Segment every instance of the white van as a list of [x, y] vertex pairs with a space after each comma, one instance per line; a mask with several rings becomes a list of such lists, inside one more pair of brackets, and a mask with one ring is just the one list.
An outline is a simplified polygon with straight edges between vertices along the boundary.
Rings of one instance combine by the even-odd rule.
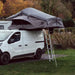
[[0, 21], [0, 30], [8, 30], [8, 28], [12, 23], [12, 21]]
[[44, 49], [44, 40], [43, 31], [41, 30], [37, 31], [33, 31], [21, 30], [0, 30], [0, 63], [2, 64], [6, 64], [12, 59], [13, 59], [26, 56], [32, 56], [38, 59], [40, 59], [42, 54], [42, 50]]

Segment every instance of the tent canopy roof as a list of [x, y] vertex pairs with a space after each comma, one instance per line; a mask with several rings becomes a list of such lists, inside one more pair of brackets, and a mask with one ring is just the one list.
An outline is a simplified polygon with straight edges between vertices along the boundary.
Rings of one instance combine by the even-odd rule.
[[[13, 15], [7, 18], [6, 18], [6, 20], [12, 20], [12, 24], [18, 24], [18, 25], [26, 25], [24, 26], [25, 29], [33, 29], [34, 30], [34, 29], [43, 29], [43, 28], [63, 28], [64, 27], [61, 18], [58, 18], [59, 17], [53, 16], [43, 12], [41, 11], [33, 8], [26, 8], [26, 9], [24, 9], [16, 14], [15, 15]], [[29, 24], [29, 23], [31, 23]], [[23, 22], [23, 23], [22, 22]], [[28, 22], [28, 23], [27, 23]], [[20, 23], [20, 24], [19, 24]], [[30, 24], [31, 24], [31, 25]], [[12, 26], [12, 25], [11, 26]], [[21, 26], [20, 27], [21, 27]]]
[[32, 8], [28, 8], [24, 9], [16, 14], [11, 16], [5, 19], [9, 20], [12, 19], [13, 19], [13, 18], [21, 15], [25, 15], [34, 17], [39, 19], [46, 20], [53, 18], [57, 18], [56, 17], [48, 14], [36, 9]]
[[47, 20], [51, 18], [55, 18], [56, 17], [43, 12], [33, 8], [27, 8], [23, 10], [22, 9], [22, 13], [28, 15], [28, 16], [32, 16], [43, 20]]

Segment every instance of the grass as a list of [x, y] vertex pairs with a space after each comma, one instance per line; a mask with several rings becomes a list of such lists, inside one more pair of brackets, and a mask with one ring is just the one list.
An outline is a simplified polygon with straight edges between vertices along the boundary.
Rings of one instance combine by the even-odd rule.
[[69, 55], [67, 57], [63, 57], [57, 58], [58, 66], [59, 67], [55, 67], [55, 66], [54, 62], [49, 62], [48, 60], [44, 60], [32, 61], [28, 61], [17, 63], [13, 63], [6, 65], [0, 65], [0, 75], [74, 75], [75, 73], [75, 50], [71, 50], [73, 49], [69, 50], [59, 50], [61, 51], [56, 50], [55, 52], [56, 54], [60, 54]]
[[75, 49], [69, 49], [65, 50], [55, 50], [55, 54], [60, 54], [65, 55], [74, 56], [75, 54]]

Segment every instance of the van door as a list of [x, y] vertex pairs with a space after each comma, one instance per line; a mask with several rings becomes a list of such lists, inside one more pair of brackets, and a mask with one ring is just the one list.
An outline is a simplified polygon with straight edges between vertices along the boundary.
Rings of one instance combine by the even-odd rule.
[[36, 52], [33, 50], [37, 50], [35, 48], [34, 35], [35, 34], [31, 32], [31, 31], [24, 31], [22, 34], [22, 39], [23, 37], [22, 41], [23, 39], [23, 50], [24, 54], [30, 54]]
[[22, 41], [21, 36], [21, 32], [15, 32], [10, 38], [8, 41], [9, 46], [11, 49], [12, 55], [14, 56], [21, 55], [23, 53], [22, 50]]

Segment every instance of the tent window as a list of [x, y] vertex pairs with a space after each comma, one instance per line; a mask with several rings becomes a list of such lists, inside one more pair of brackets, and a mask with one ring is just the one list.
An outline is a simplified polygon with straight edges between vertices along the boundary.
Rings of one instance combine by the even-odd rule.
[[19, 20], [13, 20], [12, 23], [12, 25], [31, 25], [31, 23], [27, 22], [29, 21]]

